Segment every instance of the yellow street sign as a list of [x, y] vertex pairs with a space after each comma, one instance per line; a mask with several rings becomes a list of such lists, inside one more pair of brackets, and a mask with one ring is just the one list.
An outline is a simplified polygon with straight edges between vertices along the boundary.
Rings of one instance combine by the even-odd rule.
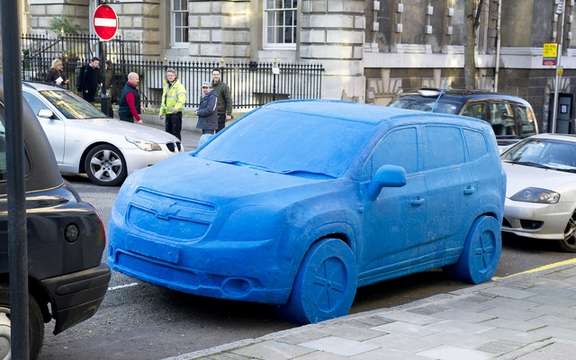
[[543, 47], [543, 57], [546, 58], [556, 58], [557, 56], [557, 52], [558, 44], [554, 43], [545, 43]]

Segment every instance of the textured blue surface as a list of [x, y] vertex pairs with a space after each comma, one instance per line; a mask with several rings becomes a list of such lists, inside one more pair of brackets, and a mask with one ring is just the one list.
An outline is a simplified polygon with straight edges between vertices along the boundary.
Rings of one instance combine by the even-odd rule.
[[[467, 269], [469, 282], [485, 281], [497, 265], [500, 253], [495, 251], [484, 269], [472, 254], [479, 246], [474, 233], [480, 219], [491, 218], [489, 229], [500, 230], [505, 192], [505, 180], [492, 130], [487, 123], [467, 118], [332, 101], [290, 101], [271, 104], [249, 114], [202, 145], [196, 152], [181, 154], [129, 176], [119, 193], [109, 223], [109, 262], [112, 268], [145, 281], [192, 294], [281, 305], [299, 322], [313, 322], [344, 314], [349, 310], [356, 287], [416, 272], [456, 264]], [[330, 272], [323, 277], [329, 289], [340, 289], [329, 296], [312, 280], [326, 263]], [[383, 184], [397, 186], [379, 188]]]

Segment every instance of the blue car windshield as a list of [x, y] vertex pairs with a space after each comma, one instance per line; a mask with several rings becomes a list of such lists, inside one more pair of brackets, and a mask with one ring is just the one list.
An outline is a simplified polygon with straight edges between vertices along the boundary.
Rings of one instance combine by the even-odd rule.
[[209, 160], [254, 168], [271, 172], [305, 176], [336, 177], [342, 176], [369, 141], [375, 130], [375, 126], [370, 123], [289, 112], [264, 108], [250, 114], [197, 152], [193, 156]]

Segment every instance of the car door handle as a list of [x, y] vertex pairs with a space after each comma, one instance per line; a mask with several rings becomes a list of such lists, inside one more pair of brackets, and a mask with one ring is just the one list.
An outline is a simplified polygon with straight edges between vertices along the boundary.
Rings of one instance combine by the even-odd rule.
[[410, 202], [412, 206], [417, 207], [418, 207], [424, 204], [425, 203], [425, 199], [421, 197], [417, 197]]
[[471, 195], [475, 193], [476, 191], [476, 186], [474, 185], [470, 185], [466, 187], [465, 186], [464, 193], [466, 195]]

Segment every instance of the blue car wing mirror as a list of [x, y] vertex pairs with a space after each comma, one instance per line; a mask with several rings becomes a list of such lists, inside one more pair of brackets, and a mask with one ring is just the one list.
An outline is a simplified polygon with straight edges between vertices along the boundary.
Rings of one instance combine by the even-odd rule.
[[402, 187], [406, 185], [406, 173], [405, 169], [399, 166], [391, 165], [384, 165], [378, 169], [373, 177], [370, 187], [370, 198], [373, 200], [377, 198], [381, 191], [385, 187]]

